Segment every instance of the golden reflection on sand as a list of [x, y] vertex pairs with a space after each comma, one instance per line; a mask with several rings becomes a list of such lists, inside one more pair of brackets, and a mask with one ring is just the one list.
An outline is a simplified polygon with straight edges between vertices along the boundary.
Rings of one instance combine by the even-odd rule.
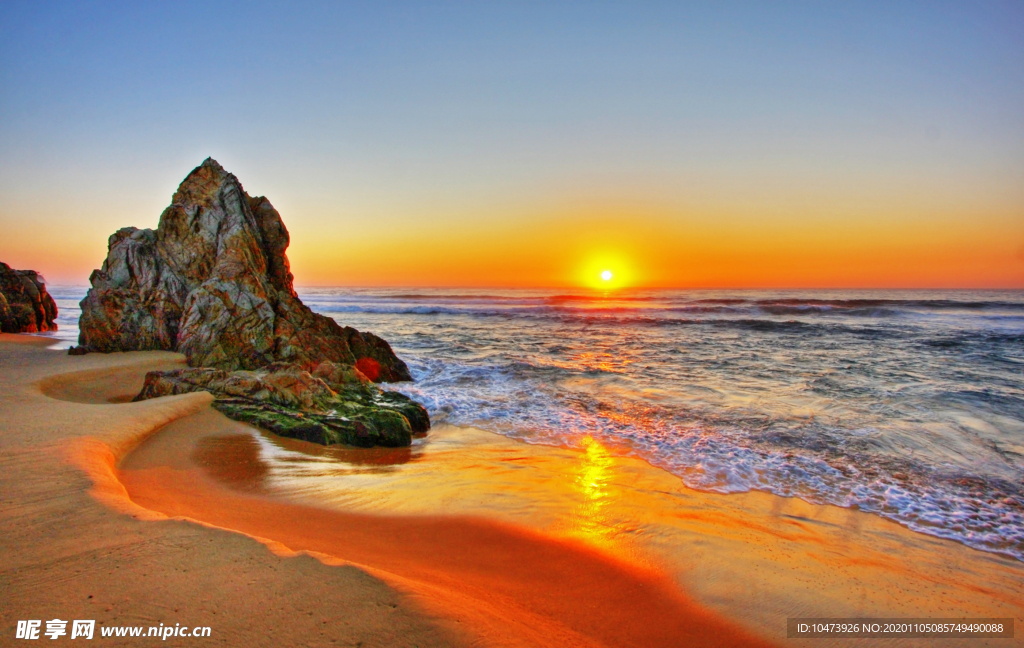
[[555, 527], [555, 531], [567, 531], [569, 535], [581, 538], [600, 548], [618, 553], [622, 548], [618, 546], [617, 537], [620, 530], [615, 522], [606, 513], [610, 496], [608, 481], [613, 458], [602, 444], [588, 435], [580, 443], [583, 450], [579, 455], [578, 468], [573, 484], [581, 498], [573, 509], [564, 529]]

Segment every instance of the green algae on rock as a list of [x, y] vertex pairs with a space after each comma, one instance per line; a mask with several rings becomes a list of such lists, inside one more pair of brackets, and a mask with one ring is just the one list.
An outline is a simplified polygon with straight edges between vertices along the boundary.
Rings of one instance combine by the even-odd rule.
[[397, 447], [410, 445], [413, 435], [426, 432], [430, 425], [426, 409], [402, 394], [381, 390], [353, 367], [324, 362], [311, 373], [292, 363], [274, 363], [256, 370], [227, 371], [214, 368], [192, 368], [147, 374], [143, 389], [135, 400], [139, 401], [162, 396], [206, 390], [215, 396], [214, 407], [232, 419], [248, 423], [280, 435], [328, 445], [343, 444], [365, 447], [378, 446]]

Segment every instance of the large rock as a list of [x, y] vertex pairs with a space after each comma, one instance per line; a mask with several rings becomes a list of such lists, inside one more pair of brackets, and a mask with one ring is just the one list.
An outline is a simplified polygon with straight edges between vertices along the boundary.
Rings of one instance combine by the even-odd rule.
[[410, 445], [413, 434], [426, 432], [430, 426], [426, 409], [402, 394], [383, 391], [351, 365], [339, 365], [326, 361], [311, 373], [294, 364], [275, 363], [254, 371], [237, 370], [231, 372], [213, 368], [193, 368], [149, 373], [137, 400], [197, 391], [208, 391], [215, 396], [214, 406], [229, 417], [261, 427], [280, 435], [328, 445], [338, 444], [397, 447]]
[[107, 259], [90, 277], [92, 286], [81, 305], [79, 351], [173, 350], [186, 354], [190, 365], [231, 370], [254, 370], [274, 362], [292, 363], [310, 372], [325, 361], [356, 366], [373, 381], [412, 380], [407, 368], [384, 339], [339, 324], [312, 311], [297, 298], [285, 251], [290, 237], [278, 213], [265, 197], [248, 197], [236, 177], [226, 171], [215, 161], [209, 158], [186, 177], [161, 216], [157, 230], [124, 228], [110, 236]]
[[13, 270], [7, 264], [0, 262], [0, 332], [11, 333], [32, 333], [58, 330], [55, 321], [57, 314], [57, 306], [46, 290], [43, 280], [34, 270]]

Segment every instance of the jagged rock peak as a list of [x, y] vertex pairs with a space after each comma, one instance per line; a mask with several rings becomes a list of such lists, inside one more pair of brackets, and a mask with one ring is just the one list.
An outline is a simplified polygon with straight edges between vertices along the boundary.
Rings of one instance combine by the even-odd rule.
[[42, 277], [34, 270], [14, 270], [5, 263], [0, 262], [0, 333], [33, 333], [57, 330], [57, 307], [51, 296], [47, 291]]
[[339, 324], [313, 312], [300, 301], [293, 288], [293, 278], [285, 251], [291, 239], [278, 212], [265, 197], [249, 197], [236, 177], [210, 157], [186, 176], [161, 216], [157, 230], [124, 228], [110, 236], [107, 259], [90, 277], [92, 286], [82, 304], [80, 351], [174, 350], [186, 354], [191, 365], [226, 369], [255, 369], [274, 362], [290, 362], [310, 371], [324, 361], [355, 365], [373, 381], [411, 380], [407, 367], [381, 338]]

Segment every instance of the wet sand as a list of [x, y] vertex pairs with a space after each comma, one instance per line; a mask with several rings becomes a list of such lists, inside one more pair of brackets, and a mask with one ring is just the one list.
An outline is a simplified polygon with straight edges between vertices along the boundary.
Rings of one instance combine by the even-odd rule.
[[[125, 461], [118, 474], [135, 503], [167, 514], [200, 520], [280, 542], [289, 550], [305, 550], [355, 564], [417, 596], [425, 607], [465, 625], [488, 645], [668, 646], [673, 645], [760, 645], [756, 639], [688, 601], [670, 581], [657, 572], [617, 560], [582, 543], [561, 540], [486, 519], [431, 515], [397, 516], [358, 514], [275, 500], [261, 493], [224, 488], [194, 461], [197, 442], [212, 432], [222, 435], [237, 425], [208, 410], [175, 423]], [[238, 465], [244, 475], [254, 472], [243, 456]]]
[[[636, 614], [650, 624], [659, 603], [645, 600], [612, 619], [610, 629], [627, 628], [626, 636], [602, 635], [586, 615], [571, 621], [542, 597], [524, 598], [523, 593], [568, 593], [567, 581], [583, 576], [569, 598], [586, 597], [604, 611], [623, 605], [608, 597], [630, 589], [629, 581], [603, 571], [602, 561], [615, 560], [627, 575], [653, 576], [664, 591], [662, 575], [677, 584], [689, 600], [763, 637], [785, 643], [786, 617], [1014, 617], [1021, 626], [1023, 569], [1018, 561], [976, 551], [954, 542], [922, 535], [870, 514], [759, 493], [717, 495], [687, 490], [674, 476], [590, 442], [584, 450], [531, 446], [478, 430], [440, 425], [412, 448], [363, 450], [324, 447], [264, 434], [215, 415], [200, 414], [169, 425], [126, 458], [119, 474], [135, 500], [180, 515], [216, 515], [256, 534], [261, 527], [276, 539], [282, 531], [263, 523], [267, 510], [254, 513], [248, 500], [285, 499], [327, 526], [341, 546], [330, 547], [330, 538], [292, 534], [285, 544], [346, 555], [409, 580], [404, 585], [424, 596], [425, 606], [478, 611], [479, 618], [460, 617], [464, 623], [493, 622], [497, 613], [541, 609], [558, 619], [533, 618], [512, 634], [531, 643], [543, 640], [525, 633], [546, 623], [586, 629], [590, 636], [569, 635], [574, 646], [596, 637], [603, 645], [627, 645], [638, 636], [637, 645], [685, 645], [630, 624]], [[434, 556], [443, 574], [422, 572], [423, 563], [395, 561], [386, 548], [362, 545], [361, 533], [392, 539], [413, 551]], [[482, 519], [514, 524], [500, 552], [489, 556], [475, 545], [497, 543], [475, 526]], [[470, 517], [449, 541], [428, 546], [443, 534], [421, 523], [440, 514]], [[934, 640], [801, 640], [816, 645], [930, 645]], [[529, 542], [555, 539], [584, 556], [564, 559], [532, 548]], [[1017, 640], [942, 639], [947, 646], [1020, 645]], [[214, 508], [201, 499], [216, 491], [234, 491]], [[512, 558], [539, 573], [511, 572], [501, 560]], [[504, 640], [493, 626], [487, 640]], [[187, 474], [196, 491], [182, 488]], [[491, 578], [498, 571], [507, 574], [498, 584]], [[730, 637], [727, 645], [749, 645]], [[586, 562], [595, 551], [598, 566]], [[456, 603], [451, 594], [469, 597]], [[501, 599], [501, 610], [489, 605]], [[527, 555], [519, 561], [519, 545]]]
[[[668, 575], [695, 600], [767, 637], [785, 642], [785, 619], [792, 616], [845, 617], [1016, 617], [1021, 625], [1024, 566], [1020, 561], [974, 550], [958, 543], [917, 533], [873, 514], [761, 493], [720, 495], [688, 490], [676, 477], [590, 439], [579, 449], [529, 445], [479, 430], [440, 425], [411, 449], [366, 451], [329, 448], [235, 428], [211, 433], [198, 441], [192, 457], [212, 476], [232, 489], [259, 489], [275, 496], [349, 512], [429, 515], [441, 512], [503, 520], [554, 537], [581, 542], [619, 560]], [[958, 645], [953, 639], [943, 639], [943, 645]], [[978, 639], [958, 643], [978, 646]], [[133, 457], [148, 452], [145, 445]]]
[[[19, 618], [94, 618], [104, 625], [174, 623], [212, 626], [214, 642], [230, 645], [644, 645], [766, 645], [749, 631], [695, 603], [664, 573], [620, 558], [587, 544], [485, 519], [454, 516], [388, 516], [347, 513], [285, 501], [260, 490], [237, 488], [261, 470], [243, 454], [233, 456], [242, 467], [234, 488], [213, 476], [194, 446], [204, 437], [238, 426], [210, 409], [208, 395], [192, 394], [138, 403], [126, 403], [148, 369], [180, 365], [180, 356], [159, 352], [73, 358], [39, 348], [44, 342], [4, 335], [0, 342], [2, 422], [0, 428], [4, 505], [0, 520], [4, 557], [1, 583], [6, 602], [1, 622], [10, 637]], [[118, 469], [116, 464], [141, 442], [142, 446]]]

